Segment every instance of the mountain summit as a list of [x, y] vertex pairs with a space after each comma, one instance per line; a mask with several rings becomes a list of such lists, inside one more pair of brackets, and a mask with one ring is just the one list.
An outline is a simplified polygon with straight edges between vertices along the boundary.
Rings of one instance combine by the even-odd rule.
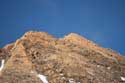
[[0, 83], [125, 83], [125, 57], [122, 56], [118, 53], [110, 49], [104, 48], [81, 36], [77, 34], [73, 33], [67, 35], [63, 38], [55, 38], [47, 33], [43, 32], [35, 32], [31, 31], [26, 33], [21, 37], [22, 38], [16, 40], [16, 42], [9, 44], [4, 47], [0, 49], [0, 62], [1, 60], [0, 69]]

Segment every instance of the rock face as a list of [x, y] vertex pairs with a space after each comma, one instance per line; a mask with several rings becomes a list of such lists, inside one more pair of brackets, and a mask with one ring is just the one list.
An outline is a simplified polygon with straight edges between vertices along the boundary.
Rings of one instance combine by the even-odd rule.
[[122, 56], [114, 51], [110, 49], [103, 48], [100, 46], [82, 37], [77, 34], [72, 33], [68, 35], [63, 38], [58, 39], [44, 32], [33, 32], [31, 31], [24, 34], [24, 35], [14, 43], [8, 45], [1, 49], [0, 50], [0, 61], [5, 60], [4, 67], [0, 72], [0, 83], [125, 83], [125, 57]]

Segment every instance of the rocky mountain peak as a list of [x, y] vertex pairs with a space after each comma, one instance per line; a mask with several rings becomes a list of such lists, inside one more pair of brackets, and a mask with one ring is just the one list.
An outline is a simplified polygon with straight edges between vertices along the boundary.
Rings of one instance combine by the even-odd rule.
[[83, 37], [77, 34], [73, 33], [70, 34], [61, 39], [55, 38], [47, 33], [43, 32], [37, 32], [29, 31], [31, 32], [27, 32], [19, 39], [17, 39], [15, 43], [9, 44], [5, 46], [6, 47], [0, 49], [0, 63], [1, 61], [0, 70], [0, 83], [124, 83], [125, 81], [125, 57], [124, 57], [110, 49], [110, 50], [107, 49], [102, 47]]
[[45, 40], [43, 39], [47, 40], [48, 38], [48, 40], [54, 38], [52, 36], [45, 32], [36, 32], [31, 31], [27, 32], [23, 35], [21, 39], [28, 39], [32, 41], [33, 40], [34, 41], [42, 39]]
[[70, 34], [64, 37], [64, 39], [72, 42], [72, 43], [81, 44], [79, 45], [83, 44], [84, 44], [84, 45], [89, 43], [89, 41], [85, 38], [84, 38], [81, 36], [75, 33], [70, 33]]

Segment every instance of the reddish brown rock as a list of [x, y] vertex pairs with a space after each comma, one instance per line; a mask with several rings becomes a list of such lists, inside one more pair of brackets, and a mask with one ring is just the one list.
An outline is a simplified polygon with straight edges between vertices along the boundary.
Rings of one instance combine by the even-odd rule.
[[125, 71], [125, 57], [124, 57], [110, 49], [107, 49], [100, 46], [87, 39], [80, 36], [78, 34], [72, 33], [60, 39], [55, 38], [52, 36], [44, 32], [33, 32], [32, 31], [25, 33], [24, 36], [19, 39], [14, 43], [6, 46], [2, 49], [0, 49], [0, 60], [5, 59], [5, 63], [4, 67], [0, 73], [0, 83], [43, 83], [44, 81], [39, 78], [38, 75], [42, 75], [46, 76], [46, 80], [50, 83], [124, 83]]

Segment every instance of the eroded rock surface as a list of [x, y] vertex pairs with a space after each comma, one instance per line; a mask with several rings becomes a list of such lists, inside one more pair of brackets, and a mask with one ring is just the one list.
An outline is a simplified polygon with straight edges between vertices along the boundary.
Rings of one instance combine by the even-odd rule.
[[[80, 36], [78, 34], [72, 33], [68, 35], [63, 38], [58, 39], [44, 32], [33, 32], [31, 31], [24, 34], [24, 35], [14, 43], [8, 45], [1, 49], [0, 50], [0, 61], [5, 60], [5, 64], [4, 67], [0, 73], [0, 83], [43, 83], [48, 81], [50, 83], [125, 83], [125, 57], [122, 56], [114, 51], [110, 49], [103, 48], [100, 46], [87, 39]], [[46, 81], [40, 79], [38, 75], [44, 76], [46, 77]]]

